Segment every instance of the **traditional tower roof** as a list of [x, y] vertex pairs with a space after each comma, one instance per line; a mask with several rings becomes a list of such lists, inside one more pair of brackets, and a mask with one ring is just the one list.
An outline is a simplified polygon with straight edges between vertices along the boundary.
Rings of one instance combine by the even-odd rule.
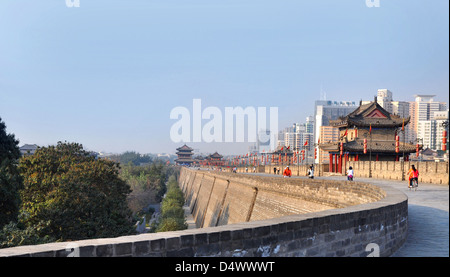
[[215, 153], [208, 156], [208, 158], [216, 159], [220, 159], [224, 157], [221, 155], [217, 153], [219, 152], [215, 152]]
[[195, 149], [188, 147], [185, 143], [183, 146], [176, 149], [178, 151], [192, 151]]
[[376, 127], [385, 127], [389, 128], [406, 126], [410, 122], [410, 117], [406, 118], [403, 118], [397, 115], [390, 113], [383, 108], [375, 101], [368, 104], [361, 105], [354, 111], [346, 116], [339, 119], [330, 121], [330, 125], [334, 127], [342, 128], [347, 127], [347, 128], [355, 126], [358, 127], [367, 127], [371, 126]]

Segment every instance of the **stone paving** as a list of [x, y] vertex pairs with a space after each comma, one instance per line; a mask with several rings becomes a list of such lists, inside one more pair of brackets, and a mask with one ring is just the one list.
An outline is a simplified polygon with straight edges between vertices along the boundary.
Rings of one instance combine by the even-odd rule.
[[[403, 192], [408, 196], [408, 236], [406, 241], [403, 246], [392, 255], [392, 257], [449, 257], [449, 185], [427, 184], [428, 183], [419, 184], [418, 191], [410, 191], [407, 187], [407, 181], [398, 181], [367, 178], [357, 178], [354, 180], [375, 184], [381, 184], [390, 186]], [[314, 177], [318, 179], [328, 179], [341, 180], [347, 178], [344, 176], [330, 176], [326, 177]], [[275, 176], [273, 174], [269, 174], [255, 173], [259, 175]], [[308, 178], [306, 177], [298, 177], [294, 176], [291, 178]]]

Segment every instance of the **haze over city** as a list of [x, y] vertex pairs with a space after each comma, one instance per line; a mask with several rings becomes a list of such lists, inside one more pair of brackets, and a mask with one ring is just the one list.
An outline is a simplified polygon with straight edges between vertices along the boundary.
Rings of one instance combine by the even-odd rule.
[[[426, 1], [420, 0], [380, 1], [380, 7], [368, 7], [365, 0], [341, 1], [324, 0], [312, 1], [218, 1], [204, 0], [188, 1], [92, 1], [80, 0], [80, 7], [68, 8], [64, 0], [46, 1], [0, 1], [0, 116], [6, 124], [8, 133], [14, 133], [20, 144], [36, 144], [44, 146], [62, 141], [79, 142], [89, 150], [119, 153], [129, 150], [144, 153], [173, 153], [184, 143], [174, 143], [170, 137], [170, 128], [177, 121], [170, 118], [170, 110], [181, 105], [192, 112], [193, 99], [201, 99], [203, 108], [216, 107], [223, 111], [227, 107], [278, 107], [278, 128], [282, 129], [313, 115], [315, 100], [351, 101], [372, 100], [379, 89], [390, 89], [395, 101], [414, 101], [414, 94], [436, 95], [435, 101], [449, 102], [449, 2], [445, 0]], [[225, 155], [247, 152], [248, 143], [224, 143], [190, 143], [192, 147], [206, 153], [218, 151]]]

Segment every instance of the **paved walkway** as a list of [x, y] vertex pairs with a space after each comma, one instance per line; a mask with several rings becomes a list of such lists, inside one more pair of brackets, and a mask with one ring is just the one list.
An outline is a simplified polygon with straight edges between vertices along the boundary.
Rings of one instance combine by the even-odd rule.
[[[428, 184], [424, 183], [420, 184], [417, 191], [409, 191], [406, 181], [397, 181], [380, 179], [364, 178], [359, 178], [355, 180], [370, 183], [375, 185], [380, 184], [389, 186], [404, 192], [408, 198], [408, 233], [407, 240], [401, 248], [392, 255], [392, 257], [449, 257], [449, 185]], [[345, 180], [346, 176], [331, 176], [327, 177], [316, 177], [316, 179], [324, 179]], [[281, 176], [279, 175], [256, 173], [256, 175], [269, 176]], [[293, 178], [308, 178], [306, 177], [299, 177], [293, 176]]]

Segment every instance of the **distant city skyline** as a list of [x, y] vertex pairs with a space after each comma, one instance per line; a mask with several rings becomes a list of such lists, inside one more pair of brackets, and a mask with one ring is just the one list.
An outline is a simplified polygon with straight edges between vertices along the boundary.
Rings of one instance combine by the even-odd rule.
[[[314, 115], [314, 102], [324, 97], [333, 101], [372, 101], [378, 89], [390, 89], [395, 101], [414, 101], [414, 94], [436, 95], [435, 101], [449, 103], [449, 2], [445, 0], [426, 1], [422, 0], [380, 1], [380, 7], [367, 7], [365, 0], [357, 1], [314, 0], [280, 2], [265, 0], [258, 1], [236, 0], [153, 1], [81, 1], [80, 8], [67, 8], [65, 1], [23, 1], [0, 1], [0, 117], [6, 124], [8, 133], [14, 133], [20, 144], [54, 145], [59, 141], [79, 142], [88, 150], [116, 153], [131, 151], [142, 153], [174, 153], [184, 142], [175, 143], [170, 140], [170, 128], [176, 120], [170, 119], [170, 111], [177, 106], [192, 108], [192, 99], [202, 99], [203, 106], [228, 107], [278, 107], [278, 126], [280, 130]], [[246, 152], [250, 143], [186, 143], [204, 153], [236, 154]]]

